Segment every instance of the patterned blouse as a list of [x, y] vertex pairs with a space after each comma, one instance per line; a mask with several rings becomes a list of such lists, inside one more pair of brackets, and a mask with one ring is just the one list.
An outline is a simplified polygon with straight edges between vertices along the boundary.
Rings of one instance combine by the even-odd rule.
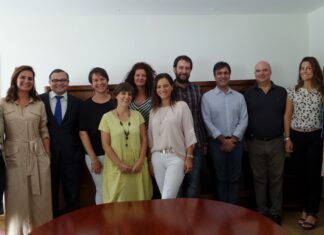
[[144, 117], [145, 123], [146, 128], [148, 128], [149, 117], [151, 108], [151, 97], [148, 97], [143, 103], [139, 105], [136, 105], [135, 102], [132, 102], [130, 105], [130, 107], [132, 110], [139, 111], [142, 115]]
[[305, 130], [305, 131], [315, 129], [321, 129], [321, 114], [322, 96], [320, 92], [315, 89], [309, 91], [304, 88], [300, 88], [296, 93], [295, 87], [287, 88], [288, 98], [292, 101], [293, 105], [293, 111], [291, 123], [291, 128]]

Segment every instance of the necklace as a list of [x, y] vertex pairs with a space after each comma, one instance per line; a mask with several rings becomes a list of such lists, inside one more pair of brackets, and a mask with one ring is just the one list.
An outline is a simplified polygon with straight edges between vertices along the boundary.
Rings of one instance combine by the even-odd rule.
[[170, 108], [169, 106], [166, 107], [160, 107], [157, 112], [158, 122], [159, 122], [158, 129], [158, 135], [161, 136], [163, 131], [165, 128], [165, 123], [164, 125], [165, 119], [168, 119], [168, 116], [167, 118]]
[[[127, 130], [125, 129], [124, 124], [120, 118], [120, 116], [116, 108], [116, 112], [119, 120], [120, 125], [122, 128], [124, 133], [125, 139], [125, 147], [128, 147], [128, 141], [130, 132], [130, 128], [131, 124], [130, 120], [128, 122], [126, 125], [127, 126]], [[130, 110], [129, 112], [129, 116], [128, 114], [129, 119], [130, 119]]]

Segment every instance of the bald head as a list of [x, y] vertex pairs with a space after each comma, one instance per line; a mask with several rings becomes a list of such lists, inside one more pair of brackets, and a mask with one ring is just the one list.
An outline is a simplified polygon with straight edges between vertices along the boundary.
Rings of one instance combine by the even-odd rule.
[[271, 72], [271, 68], [270, 64], [266, 61], [259, 61], [255, 66], [255, 78], [257, 82], [257, 83], [262, 84], [270, 83]]

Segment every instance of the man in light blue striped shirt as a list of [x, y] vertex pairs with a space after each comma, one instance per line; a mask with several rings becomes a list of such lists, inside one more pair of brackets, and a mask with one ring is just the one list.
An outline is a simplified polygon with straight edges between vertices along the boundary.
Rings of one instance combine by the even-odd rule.
[[234, 204], [237, 203], [239, 191], [239, 181], [241, 173], [241, 165], [243, 150], [243, 136], [248, 124], [248, 117], [246, 105], [243, 95], [233, 90], [229, 87], [229, 83], [231, 71], [229, 64], [225, 62], [219, 62], [215, 64], [213, 71], [217, 86], [213, 89], [203, 95], [201, 104], [203, 117], [210, 139], [209, 146], [209, 155], [212, 161], [212, 165], [216, 173], [217, 180], [216, 189], [218, 200]]

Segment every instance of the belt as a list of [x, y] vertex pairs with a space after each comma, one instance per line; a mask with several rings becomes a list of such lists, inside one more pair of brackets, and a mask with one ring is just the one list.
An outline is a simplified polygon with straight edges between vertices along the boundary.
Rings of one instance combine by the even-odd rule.
[[152, 152], [158, 152], [164, 154], [173, 153], [175, 152], [171, 149], [173, 148], [167, 148], [169, 149], [156, 150]]
[[302, 128], [304, 129], [296, 128], [290, 128], [293, 130], [299, 132], [312, 132], [320, 130], [319, 128]]
[[11, 139], [7, 139], [7, 142], [15, 142], [28, 144], [28, 147], [31, 152], [31, 156], [28, 160], [26, 167], [27, 176], [31, 176], [31, 190], [33, 195], [39, 195], [41, 194], [39, 170], [38, 159], [36, 155], [36, 149], [39, 147], [37, 146], [42, 144], [41, 138], [39, 137], [38, 137], [33, 140], [16, 139], [12, 138]]
[[270, 141], [277, 138], [282, 137], [282, 135], [278, 135], [280, 136], [270, 137], [262, 137], [252, 136], [251, 139], [254, 140], [252, 139], [263, 141]]

